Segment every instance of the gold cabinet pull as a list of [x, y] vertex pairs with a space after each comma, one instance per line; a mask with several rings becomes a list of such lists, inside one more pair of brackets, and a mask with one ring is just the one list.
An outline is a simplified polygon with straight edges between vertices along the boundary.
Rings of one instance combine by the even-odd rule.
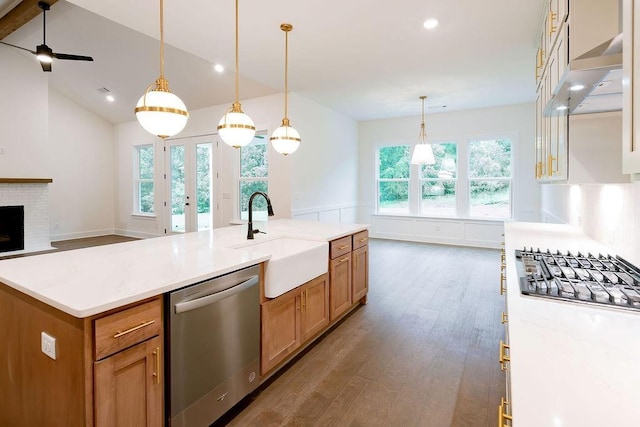
[[145, 327], [155, 323], [155, 320], [149, 320], [151, 321], [144, 322], [136, 326], [131, 328], [124, 331], [118, 331], [114, 334], [113, 338], [118, 338]]
[[302, 292], [301, 297], [302, 307], [302, 311], [306, 310], [305, 309], [306, 303], [306, 292], [307, 292], [306, 290]]
[[508, 317], [507, 313], [503, 312], [502, 311], [501, 322], [503, 324], [509, 323], [508, 322]]
[[349, 257], [346, 257], [341, 259], [337, 262], [341, 263], [346, 261], [349, 260]]
[[501, 271], [500, 278], [500, 295], [504, 295], [506, 293], [506, 289], [505, 285], [506, 277], [504, 273], [502, 272]]
[[557, 14], [552, 11], [549, 11], [549, 17], [548, 15], [549, 25], [549, 36], [552, 36], [553, 34], [557, 29], [557, 28], [554, 24], [555, 21], [557, 17]]
[[361, 243], [364, 242], [368, 240], [367, 238], [361, 238], [363, 239], [359, 239], [360, 244]]
[[155, 382], [156, 384], [160, 384], [160, 347], [156, 347], [153, 351], [153, 353], [155, 361], [155, 372], [152, 374], [155, 378]]
[[505, 427], [505, 421], [513, 421], [512, 416], [506, 413], [506, 409], [509, 405], [507, 401], [506, 402], [503, 396], [501, 399], [501, 404], [499, 405], [498, 418], [498, 427]]
[[507, 369], [506, 364], [506, 362], [510, 362], [510, 355], [505, 354], [510, 349], [509, 345], [505, 344], [501, 339], [500, 341], [500, 342], [499, 362], [501, 366], [501, 370], [504, 371]]
[[348, 243], [347, 245], [340, 246], [338, 249], [341, 250], [345, 249], [349, 247]]
[[548, 156], [547, 165], [547, 174], [548, 176], [552, 176], [554, 171], [553, 164], [553, 162], [557, 160], [553, 155], [549, 154]]

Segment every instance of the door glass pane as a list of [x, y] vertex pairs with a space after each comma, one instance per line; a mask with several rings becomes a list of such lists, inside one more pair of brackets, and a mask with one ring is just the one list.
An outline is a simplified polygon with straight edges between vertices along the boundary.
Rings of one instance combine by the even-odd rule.
[[[241, 213], [241, 219], [246, 220], [248, 219], [248, 205], [251, 194], [257, 191], [267, 192], [268, 185], [267, 181], [257, 180], [255, 181], [240, 181], [239, 186]], [[257, 196], [253, 202], [253, 219], [267, 221], [267, 204], [265, 198], [261, 196]]]
[[176, 232], [185, 232], [185, 170], [185, 147], [180, 145], [170, 146], [170, 160], [171, 206], [171, 231]]
[[212, 166], [212, 143], [202, 143], [196, 145], [196, 195], [197, 217], [197, 227], [198, 231], [212, 228], [212, 213], [211, 209], [212, 193], [212, 178], [211, 174]]

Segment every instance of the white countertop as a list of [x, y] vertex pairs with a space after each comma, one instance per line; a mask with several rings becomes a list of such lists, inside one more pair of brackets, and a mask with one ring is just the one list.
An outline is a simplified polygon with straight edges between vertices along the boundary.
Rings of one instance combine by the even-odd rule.
[[271, 254], [252, 250], [248, 245], [280, 237], [327, 241], [367, 229], [367, 225], [353, 224], [336, 224], [289, 220], [274, 220], [267, 223], [267, 234], [256, 234], [254, 242], [246, 240], [247, 225], [221, 228], [213, 230], [161, 237], [97, 247], [18, 258], [0, 260], [0, 282], [76, 317], [83, 318], [167, 292], [268, 260]]
[[577, 231], [572, 226], [535, 223], [505, 223], [505, 244], [507, 267], [507, 300], [510, 353], [511, 399], [514, 427], [594, 427], [639, 425], [637, 407], [640, 396], [640, 372], [638, 361], [640, 354], [640, 312], [560, 301], [521, 295], [516, 269], [514, 250], [525, 247], [566, 251], [599, 253], [615, 255], [611, 251]]

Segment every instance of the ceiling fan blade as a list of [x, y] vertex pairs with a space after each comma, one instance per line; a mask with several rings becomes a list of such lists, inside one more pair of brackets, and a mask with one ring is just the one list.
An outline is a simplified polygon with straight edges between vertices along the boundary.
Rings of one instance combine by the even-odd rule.
[[75, 55], [71, 54], [57, 53], [53, 53], [53, 57], [57, 59], [63, 60], [67, 60], [88, 61], [93, 61], [93, 58], [89, 56]]
[[5, 45], [23, 50], [29, 52], [33, 54], [36, 54], [36, 52], [32, 50], [22, 47], [8, 43], [1, 41], [0, 40], [0, 44], [4, 44]]

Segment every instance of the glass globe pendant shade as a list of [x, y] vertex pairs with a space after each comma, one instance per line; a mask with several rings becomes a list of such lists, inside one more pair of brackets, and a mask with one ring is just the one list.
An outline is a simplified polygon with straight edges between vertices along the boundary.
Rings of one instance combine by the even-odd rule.
[[294, 128], [289, 125], [289, 122], [286, 118], [283, 122], [282, 126], [278, 127], [273, 133], [270, 140], [275, 150], [285, 156], [294, 152], [299, 148], [301, 140], [299, 132]]
[[223, 141], [230, 146], [237, 148], [244, 146], [250, 143], [255, 135], [256, 129], [252, 119], [241, 110], [239, 103], [234, 103], [232, 107], [220, 120], [217, 128], [218, 130], [218, 134]]
[[186, 125], [189, 115], [185, 105], [179, 97], [158, 85], [152, 90], [148, 90], [139, 100], [135, 109], [136, 117], [142, 127], [147, 131], [162, 138], [172, 137], [182, 131]]
[[415, 145], [411, 160], [411, 164], [434, 164], [435, 160], [431, 144], [425, 143], [419, 143]]

